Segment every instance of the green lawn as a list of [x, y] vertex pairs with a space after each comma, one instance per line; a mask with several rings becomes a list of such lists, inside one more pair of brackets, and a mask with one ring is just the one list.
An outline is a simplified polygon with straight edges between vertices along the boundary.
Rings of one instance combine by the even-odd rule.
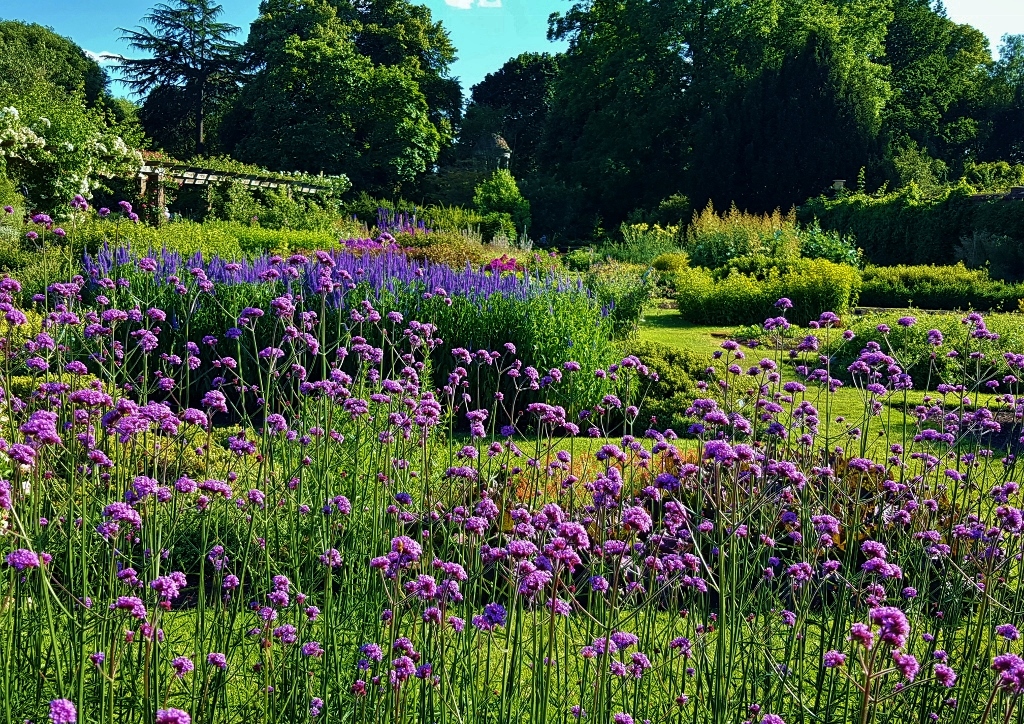
[[734, 328], [698, 326], [683, 320], [675, 309], [650, 308], [645, 310], [639, 333], [640, 339], [699, 353], [710, 353], [733, 333]]
[[[639, 340], [654, 342], [680, 349], [710, 356], [737, 328], [696, 325], [683, 320], [676, 310], [652, 307], [645, 311], [638, 333]], [[908, 425], [904, 411], [904, 400], [902, 394], [898, 396], [894, 394], [879, 417], [870, 420], [870, 444], [885, 437], [881, 430], [887, 430], [887, 437], [894, 441], [904, 439], [904, 433], [912, 435], [913, 423]], [[828, 401], [830, 424], [842, 417], [845, 425], [853, 425], [863, 428], [865, 404], [862, 392], [850, 385], [836, 391]], [[808, 389], [807, 398], [824, 416], [826, 408], [825, 395], [815, 386]], [[923, 402], [924, 391], [914, 390], [907, 395], [907, 406], [912, 407]], [[800, 380], [790, 365], [782, 365], [782, 372], [784, 380]], [[978, 398], [978, 405], [988, 405], [993, 395], [981, 394]]]

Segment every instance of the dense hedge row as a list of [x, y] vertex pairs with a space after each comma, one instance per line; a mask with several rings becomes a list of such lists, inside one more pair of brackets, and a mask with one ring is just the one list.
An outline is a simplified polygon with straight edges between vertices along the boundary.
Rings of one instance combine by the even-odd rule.
[[1019, 300], [1024, 297], [1024, 284], [1011, 284], [992, 279], [985, 270], [969, 269], [960, 264], [949, 266], [933, 266], [929, 265], [881, 267], [869, 266], [863, 271], [859, 305], [871, 307], [912, 307], [947, 310], [970, 309], [982, 311], [1011, 311], [1017, 309]]
[[[923, 198], [913, 185], [894, 193], [876, 196], [857, 192], [832, 200], [822, 197], [810, 200], [801, 207], [798, 218], [807, 223], [817, 219], [822, 228], [854, 236], [869, 262], [882, 265], [907, 264], [950, 264], [972, 255], [968, 262], [981, 265], [989, 261], [999, 277], [1017, 280], [1024, 278], [1024, 257], [1005, 258], [1007, 253], [1024, 243], [1024, 203], [998, 200], [980, 201], [971, 198], [973, 188], [963, 183], [934, 198]], [[1001, 242], [988, 251], [970, 249], [979, 236]]]
[[772, 268], [760, 277], [735, 270], [718, 280], [713, 273], [701, 268], [686, 269], [676, 276], [677, 300], [680, 314], [689, 321], [701, 324], [735, 324], [758, 323], [779, 313], [774, 304], [782, 297], [790, 299], [793, 305], [788, 317], [800, 323], [817, 317], [823, 309], [843, 313], [856, 304], [860, 287], [860, 274], [855, 268], [819, 259], [800, 259], [784, 268]]

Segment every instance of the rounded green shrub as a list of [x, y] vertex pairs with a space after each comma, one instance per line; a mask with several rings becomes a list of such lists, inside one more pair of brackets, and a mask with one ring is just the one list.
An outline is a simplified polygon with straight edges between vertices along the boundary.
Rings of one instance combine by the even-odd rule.
[[687, 268], [689, 265], [689, 256], [684, 252], [669, 252], [661, 255], [654, 259], [651, 266], [657, 271], [669, 273], [675, 273]]
[[620, 345], [624, 354], [634, 354], [651, 370], [657, 374], [658, 379], [638, 391], [639, 399], [630, 401], [643, 409], [643, 418], [637, 422], [660, 429], [671, 428], [680, 433], [686, 429], [686, 409], [699, 392], [696, 383], [708, 363], [708, 356], [654, 342], [632, 340], [627, 344]]

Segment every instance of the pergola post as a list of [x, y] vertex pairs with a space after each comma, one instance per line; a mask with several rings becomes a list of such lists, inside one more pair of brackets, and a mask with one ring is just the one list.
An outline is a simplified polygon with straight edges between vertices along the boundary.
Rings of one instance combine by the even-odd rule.
[[163, 169], [158, 169], [155, 174], [156, 192], [157, 223], [162, 224], [165, 220], [164, 210], [165, 208], [165, 191], [163, 182], [164, 178], [164, 173]]

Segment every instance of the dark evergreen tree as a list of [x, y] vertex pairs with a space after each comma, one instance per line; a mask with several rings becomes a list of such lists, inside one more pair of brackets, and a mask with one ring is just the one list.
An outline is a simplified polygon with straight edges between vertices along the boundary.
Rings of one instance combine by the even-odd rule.
[[156, 138], [177, 136], [173, 131], [160, 126], [180, 126], [181, 117], [162, 113], [163, 108], [182, 110], [191, 121], [195, 154], [202, 154], [206, 152], [207, 117], [211, 108], [238, 90], [238, 57], [240, 45], [229, 38], [239, 30], [236, 26], [219, 21], [224, 9], [210, 0], [171, 0], [153, 7], [143, 20], [149, 27], [142, 26], [135, 30], [121, 29], [122, 36], [132, 49], [147, 53], [148, 57], [122, 59], [117, 65], [128, 86], [138, 94], [147, 94], [160, 89], [151, 109], [145, 116], [149, 121], [146, 129]]

